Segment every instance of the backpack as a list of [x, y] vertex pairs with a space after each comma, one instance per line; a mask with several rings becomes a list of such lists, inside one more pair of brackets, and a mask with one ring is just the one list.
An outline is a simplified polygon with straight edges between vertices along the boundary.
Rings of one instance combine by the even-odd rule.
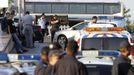
[[7, 32], [7, 26], [8, 28], [7, 19], [5, 16], [1, 21], [1, 29], [3, 32]]

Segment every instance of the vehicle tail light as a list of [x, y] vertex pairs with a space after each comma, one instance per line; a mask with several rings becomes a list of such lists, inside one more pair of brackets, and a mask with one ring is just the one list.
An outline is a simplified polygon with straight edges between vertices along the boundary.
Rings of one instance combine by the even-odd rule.
[[42, 30], [40, 26], [38, 29], [39, 32], [42, 32]]
[[134, 56], [134, 46], [132, 46], [131, 49], [131, 55]]
[[[80, 38], [76, 41], [78, 45], [79, 46], [80, 46]], [[79, 47], [78, 49], [78, 51], [80, 51]]]
[[130, 42], [133, 43], [133, 40], [134, 39], [130, 38]]

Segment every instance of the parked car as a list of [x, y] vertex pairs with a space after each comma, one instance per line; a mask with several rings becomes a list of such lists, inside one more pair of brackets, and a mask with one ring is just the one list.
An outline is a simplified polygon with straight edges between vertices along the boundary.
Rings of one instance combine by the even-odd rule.
[[68, 41], [73, 40], [76, 33], [80, 31], [78, 30], [84, 29], [82, 28], [87, 27], [89, 22], [81, 22], [77, 24], [66, 30], [57, 31], [54, 36], [54, 40], [53, 38], [54, 42], [56, 42], [63, 47], [65, 47]]

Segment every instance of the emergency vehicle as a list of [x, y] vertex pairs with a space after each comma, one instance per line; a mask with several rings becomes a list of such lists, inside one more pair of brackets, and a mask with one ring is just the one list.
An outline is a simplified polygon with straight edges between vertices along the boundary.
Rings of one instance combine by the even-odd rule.
[[131, 34], [125, 29], [127, 28], [121, 27], [117, 27], [113, 24], [92, 24], [88, 27], [87, 27], [80, 31], [76, 34], [74, 40], [75, 38], [75, 42], [76, 40], [79, 46], [79, 52], [82, 53], [83, 56], [99, 56], [97, 55], [102, 56], [100, 55], [105, 56], [118, 56], [119, 54], [118, 49], [119, 51], [120, 45], [120, 43], [125, 40], [127, 40], [132, 47], [134, 45], [133, 40]]
[[[38, 62], [40, 59], [40, 55], [38, 54], [12, 54], [0, 53], [0, 75], [34, 75], [34, 71]], [[89, 56], [91, 57], [83, 56], [77, 56], [77, 59], [84, 64], [87, 68], [88, 73], [90, 73], [87, 75], [111, 75], [111, 70], [113, 63], [113, 59], [109, 57], [103, 57], [99, 56], [93, 57]], [[103, 53], [102, 55], [104, 55]]]

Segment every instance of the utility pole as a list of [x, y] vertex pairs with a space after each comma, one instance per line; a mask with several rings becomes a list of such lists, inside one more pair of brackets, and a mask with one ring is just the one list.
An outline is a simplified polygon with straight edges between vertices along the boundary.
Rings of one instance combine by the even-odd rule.
[[21, 21], [21, 1], [23, 0], [18, 0], [18, 8], [19, 20], [19, 24]]

